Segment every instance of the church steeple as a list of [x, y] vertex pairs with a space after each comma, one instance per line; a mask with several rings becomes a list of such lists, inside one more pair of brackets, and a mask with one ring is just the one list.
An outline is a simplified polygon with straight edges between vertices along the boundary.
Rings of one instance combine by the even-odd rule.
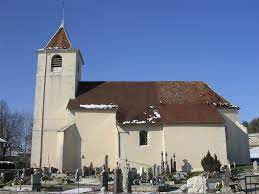
[[69, 49], [73, 48], [72, 44], [66, 31], [64, 23], [64, 18], [63, 18], [60, 26], [58, 30], [57, 31], [44, 48], [45, 49]]

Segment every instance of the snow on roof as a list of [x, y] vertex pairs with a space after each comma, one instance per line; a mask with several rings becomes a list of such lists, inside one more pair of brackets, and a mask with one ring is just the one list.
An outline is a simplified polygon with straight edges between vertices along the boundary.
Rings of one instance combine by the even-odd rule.
[[[239, 107], [230, 103], [221, 103], [223, 102], [215, 103], [216, 102], [212, 103], [214, 106], [223, 107], [232, 108], [239, 109]], [[207, 103], [209, 104], [208, 101]]]
[[109, 104], [86, 104], [84, 105], [80, 104], [81, 109], [82, 108], [89, 109], [103, 109], [101, 110], [106, 109], [111, 109], [119, 107], [117, 106], [119, 105]]
[[[149, 117], [145, 119], [147, 120], [135, 120], [137, 119], [130, 121], [125, 121], [121, 123], [123, 124], [139, 124], [152, 123], [156, 123], [155, 121], [156, 119], [160, 119], [161, 117], [160, 112], [159, 114], [158, 110], [152, 110], [152, 114], [154, 115], [149, 114]], [[151, 107], [151, 109], [155, 107], [153, 106], [149, 106], [150, 109]], [[146, 115], [148, 113], [144, 112], [142, 113]]]

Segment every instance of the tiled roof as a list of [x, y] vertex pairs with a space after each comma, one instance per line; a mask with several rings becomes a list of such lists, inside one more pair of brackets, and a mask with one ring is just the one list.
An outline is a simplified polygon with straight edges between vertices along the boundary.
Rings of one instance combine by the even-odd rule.
[[50, 49], [67, 49], [72, 48], [72, 45], [69, 38], [63, 25], [61, 25], [57, 32], [54, 35], [45, 47], [45, 48]]
[[[76, 98], [69, 101], [68, 106], [69, 110], [85, 110], [82, 105], [88, 105], [87, 108], [97, 109], [101, 107], [105, 109], [105, 104], [107, 109], [117, 108], [117, 122], [123, 124], [145, 122], [156, 123], [160, 122], [165, 123], [188, 123], [192, 122], [196, 123], [200, 122], [205, 123], [222, 123], [224, 120], [217, 111], [214, 106], [218, 106], [232, 108], [233, 106], [225, 99], [216, 93], [203, 82], [166, 81], [168, 82], [80, 82], [79, 84]], [[161, 116], [159, 117], [156, 116], [156, 111]]]

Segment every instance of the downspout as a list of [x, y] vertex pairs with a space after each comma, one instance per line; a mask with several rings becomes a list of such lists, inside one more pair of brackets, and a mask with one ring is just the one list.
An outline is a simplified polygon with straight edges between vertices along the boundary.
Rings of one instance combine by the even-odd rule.
[[45, 97], [46, 81], [47, 65], [47, 49], [45, 49], [45, 55], [46, 53], [45, 62], [44, 78], [43, 92], [42, 107], [42, 115], [41, 128], [41, 132], [40, 147], [41, 145], [40, 150], [40, 159], [39, 163], [40, 162], [39, 166], [41, 169], [42, 165], [42, 161], [43, 149], [43, 135], [44, 123], [45, 103]]
[[121, 156], [121, 152], [120, 137], [120, 133], [118, 127], [117, 122], [116, 120], [115, 126], [116, 124], [117, 132], [117, 138], [118, 146], [117, 150], [118, 154], [117, 152], [118, 155], [117, 156], [117, 162], [119, 162]]

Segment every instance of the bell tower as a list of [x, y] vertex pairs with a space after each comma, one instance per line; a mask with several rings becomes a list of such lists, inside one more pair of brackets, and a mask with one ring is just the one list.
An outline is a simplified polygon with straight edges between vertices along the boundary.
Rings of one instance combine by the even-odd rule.
[[79, 49], [75, 49], [72, 45], [64, 25], [64, 20], [62, 20], [60, 27], [46, 45], [45, 47], [36, 51], [38, 60], [37, 67], [34, 112], [34, 119], [32, 143], [31, 167], [57, 167], [57, 155], [58, 150], [57, 143], [57, 134], [61, 129], [74, 123], [74, 116], [66, 109], [69, 99], [75, 98], [77, 87], [81, 77], [81, 68], [83, 64], [83, 59], [80, 53]]

